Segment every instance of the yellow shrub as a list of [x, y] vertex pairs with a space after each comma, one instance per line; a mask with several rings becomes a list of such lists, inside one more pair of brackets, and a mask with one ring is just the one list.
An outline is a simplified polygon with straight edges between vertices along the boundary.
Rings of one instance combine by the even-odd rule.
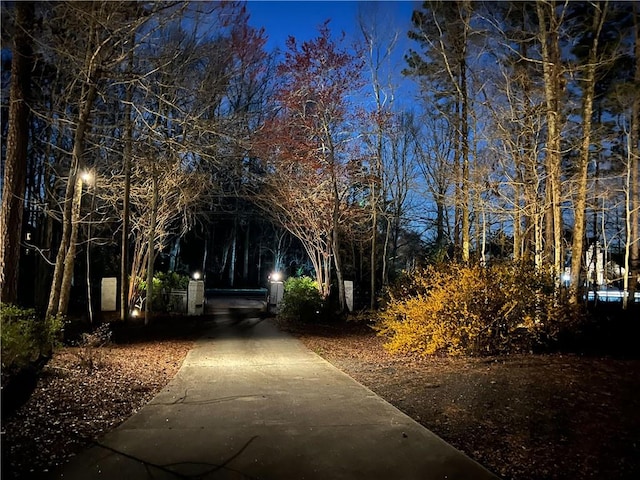
[[376, 327], [379, 333], [388, 338], [387, 348], [392, 352], [428, 354], [444, 353], [450, 355], [473, 354], [491, 354], [530, 349], [544, 338], [559, 330], [559, 325], [566, 320], [567, 314], [557, 303], [552, 281], [549, 276], [511, 265], [501, 265], [486, 267], [449, 264], [418, 269], [404, 273], [399, 282], [386, 295], [383, 308], [378, 314]]

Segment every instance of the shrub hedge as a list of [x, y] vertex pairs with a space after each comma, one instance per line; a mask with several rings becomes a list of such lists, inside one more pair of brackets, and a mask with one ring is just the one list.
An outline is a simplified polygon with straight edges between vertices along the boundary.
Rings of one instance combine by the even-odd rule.
[[[168, 312], [176, 309], [176, 306], [171, 303], [171, 297], [165, 295], [173, 289], [186, 290], [188, 287], [190, 279], [188, 275], [185, 275], [174, 272], [156, 272], [153, 281], [152, 306], [155, 312]], [[139, 279], [137, 285], [137, 290], [145, 295], [147, 283], [145, 279]]]
[[317, 282], [311, 278], [306, 276], [300, 277], [291, 277], [286, 280], [284, 284], [284, 294], [279, 313], [283, 317], [294, 320], [303, 321], [310, 321], [319, 318], [324, 310], [324, 301], [322, 296], [319, 291]]

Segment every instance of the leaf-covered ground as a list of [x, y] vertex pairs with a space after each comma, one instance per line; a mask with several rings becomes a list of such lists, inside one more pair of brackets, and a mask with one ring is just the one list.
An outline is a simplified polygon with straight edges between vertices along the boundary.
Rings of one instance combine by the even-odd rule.
[[[309, 347], [443, 438], [505, 479], [640, 479], [640, 361], [558, 355], [520, 355], [500, 358], [462, 359], [401, 357], [388, 355], [382, 347], [382, 341], [367, 328], [352, 325], [346, 329], [335, 326], [292, 327], [282, 326], [297, 336]], [[95, 349], [63, 348], [50, 361], [28, 402], [2, 425], [2, 479], [30, 478], [61, 463], [138, 410], [174, 376], [191, 346], [193, 338], [165, 335], [160, 338], [132, 340]]]
[[115, 341], [103, 347], [66, 347], [59, 349], [45, 367], [32, 394], [24, 405], [2, 423], [2, 479], [26, 479], [51, 470], [67, 461], [69, 457], [91, 445], [94, 440], [120, 424], [143, 406], [174, 377], [202, 328], [190, 321], [178, 322], [145, 328], [136, 327], [123, 331], [116, 330]]
[[329, 326], [299, 328], [287, 324], [286, 329], [298, 337], [311, 349], [441, 437], [503, 478], [529, 480], [558, 479], [640, 479], [640, 361], [570, 355], [518, 355], [494, 358], [433, 358], [393, 356], [385, 352], [382, 339], [364, 326], [353, 325], [347, 329]]

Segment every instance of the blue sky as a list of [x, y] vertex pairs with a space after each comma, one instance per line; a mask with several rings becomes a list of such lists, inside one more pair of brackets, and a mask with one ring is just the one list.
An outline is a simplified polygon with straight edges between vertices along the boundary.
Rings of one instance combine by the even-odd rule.
[[409, 47], [416, 48], [408, 38], [407, 33], [411, 27], [411, 15], [413, 10], [420, 7], [422, 1], [307, 1], [299, 0], [289, 1], [251, 0], [246, 4], [250, 16], [249, 24], [257, 28], [264, 27], [268, 40], [266, 48], [269, 52], [275, 49], [286, 50], [285, 42], [289, 35], [293, 36], [300, 42], [317, 37], [319, 26], [330, 18], [329, 28], [332, 34], [337, 37], [344, 31], [348, 39], [361, 39], [358, 21], [358, 14], [370, 15], [374, 12], [387, 32], [398, 31], [398, 41], [390, 67], [400, 89], [396, 93], [396, 105], [412, 105], [414, 98], [414, 85], [412, 81], [405, 78], [400, 73], [405, 66], [404, 55]]
[[257, 28], [264, 27], [268, 40], [267, 49], [271, 50], [275, 48], [285, 49], [285, 41], [290, 34], [300, 41], [308, 40], [317, 36], [317, 27], [330, 18], [330, 31], [337, 34], [343, 31], [349, 36], [357, 34], [357, 17], [359, 10], [366, 10], [379, 9], [381, 16], [390, 28], [399, 28], [403, 41], [410, 26], [411, 13], [415, 5], [421, 3], [412, 1], [271, 1], [252, 0], [247, 2], [247, 8], [250, 14], [250, 24]]

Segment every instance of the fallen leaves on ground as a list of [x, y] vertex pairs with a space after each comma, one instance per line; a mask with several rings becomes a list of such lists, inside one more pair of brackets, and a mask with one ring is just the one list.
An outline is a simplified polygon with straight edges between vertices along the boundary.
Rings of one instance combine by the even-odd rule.
[[637, 393], [640, 382], [640, 361], [572, 355], [519, 355], [485, 358], [449, 358], [390, 355], [383, 348], [384, 340], [364, 325], [353, 325], [345, 330], [332, 325], [299, 327], [286, 324], [282, 326], [298, 337], [311, 349], [438, 435], [504, 479], [532, 480], [549, 479], [640, 479], [640, 397]]
[[46, 472], [66, 462], [71, 456], [90, 445], [94, 440], [116, 427], [143, 406], [173, 378], [193, 344], [192, 340], [171, 339], [92, 348], [65, 347], [57, 351], [45, 367], [29, 400], [10, 418], [2, 426], [2, 479], [30, 478], [42, 472]]

